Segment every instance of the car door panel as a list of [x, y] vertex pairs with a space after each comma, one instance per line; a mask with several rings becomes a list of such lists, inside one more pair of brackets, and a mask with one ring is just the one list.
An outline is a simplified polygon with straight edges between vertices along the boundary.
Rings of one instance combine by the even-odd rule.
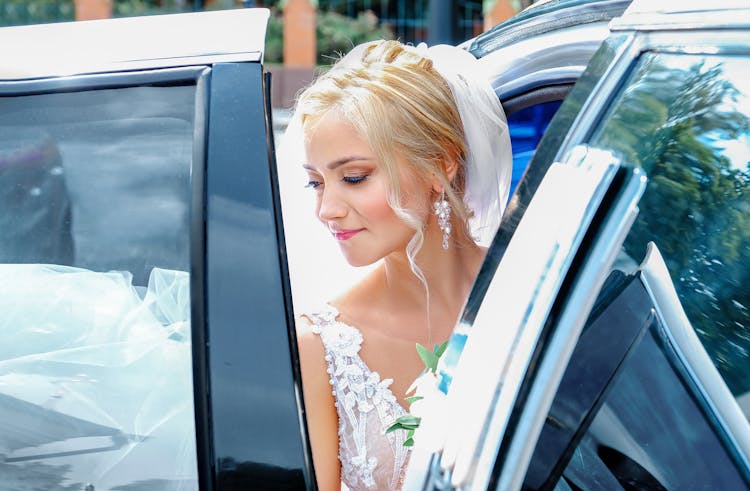
[[[689, 331], [704, 343], [725, 380], [710, 375], [711, 383], [698, 383], [699, 377], [690, 367], [706, 366], [705, 362], [674, 359], [672, 334], [675, 324], [656, 317], [635, 349], [627, 376], [613, 379], [610, 396], [622, 411], [637, 410], [637, 416], [613, 416], [612, 406], [606, 405], [590, 421], [590, 432], [580, 438], [586, 449], [568, 447], [560, 454], [567, 470], [558, 465], [556, 474], [527, 482], [529, 489], [552, 489], [564, 475], [566, 484], [582, 489], [608, 489], [595, 479], [582, 479], [588, 469], [579, 462], [596, 459], [595, 474], [600, 476], [603, 469], [623, 487], [682, 488], [701, 485], [728, 488], [747, 487], [746, 438], [748, 424], [726, 386], [730, 386], [740, 402], [743, 391], [743, 342], [732, 338], [736, 333], [722, 317], [744, 316], [744, 303], [735, 278], [745, 270], [703, 234], [707, 223], [721, 223], [714, 233], [725, 233], [727, 224], [745, 220], [736, 215], [737, 197], [731, 189], [744, 189], [744, 180], [731, 165], [744, 164], [748, 153], [742, 143], [736, 144], [736, 154], [724, 154], [723, 149], [743, 134], [730, 129], [732, 120], [746, 129], [747, 112], [728, 100], [729, 93], [742, 94], [748, 90], [740, 81], [736, 47], [723, 56], [712, 58], [704, 36], [699, 38], [690, 55], [659, 55], [659, 46], [674, 46], [679, 34], [649, 37], [657, 46], [648, 49], [642, 40], [628, 39], [603, 78], [596, 83], [595, 92], [557, 144], [547, 147], [543, 139], [541, 155], [548, 152], [564, 155], [573, 144], [583, 141], [602, 149], [615, 149], [616, 156], [633, 155], [629, 159], [648, 173], [649, 182], [639, 206], [641, 210], [621, 249], [616, 246], [610, 253], [618, 254], [618, 267], [628, 275], [634, 271], [634, 258], [643, 257], [646, 241], [656, 239], [668, 252], [665, 269], [680, 279], [673, 284], [693, 324]], [[720, 192], [721, 211], [707, 209], [700, 199], [683, 204], [675, 200], [684, 190], [670, 194], [667, 185], [692, 183], [696, 175], [712, 177], [700, 182], [715, 183], [740, 179]], [[687, 262], [701, 260], [701, 250], [709, 249], [714, 256], [688, 271], [679, 260], [679, 251], [693, 243]], [[718, 291], [737, 299], [731, 306], [708, 313], [712, 302], [717, 303]], [[704, 220], [711, 213], [727, 213], [727, 217], [693, 223], [697, 209]], [[548, 457], [540, 454], [532, 458], [532, 470], [554, 453], [547, 444]], [[680, 94], [702, 84], [708, 89], [680, 100]], [[498, 470], [500, 489], [515, 487], [504, 479], [508, 469]], [[705, 353], [700, 343], [684, 342], [690, 353]], [[664, 148], [643, 148], [656, 138], [665, 143]], [[669, 110], [660, 113], [655, 103], [644, 109], [649, 100], [657, 100]], [[551, 341], [547, 339], [541, 352], [557, 353]], [[712, 448], [713, 459], [702, 460], [703, 448]], [[715, 173], [698, 170], [713, 165], [724, 170]], [[722, 142], [701, 154], [704, 144], [711, 142]], [[535, 415], [539, 408], [527, 403], [525, 410]], [[708, 395], [702, 387], [718, 387], [717, 393]], [[687, 434], [700, 441], [700, 446], [684, 440]], [[734, 34], [721, 32], [716, 38], [731, 39]], [[648, 116], [665, 119], [654, 124], [648, 123]], [[586, 418], [576, 430], [586, 432]], [[645, 389], [659, 379], [658, 389]], [[583, 244], [586, 256], [597, 257]], [[552, 414], [550, 428], [560, 421]], [[663, 173], [684, 172], [679, 178]], [[727, 428], [722, 422], [726, 418], [733, 422]], [[743, 320], [737, 320], [736, 326], [742, 331]], [[710, 119], [702, 120], [700, 114], [711, 114]], [[645, 118], [633, 117], [638, 109]], [[516, 417], [517, 424], [525, 418], [523, 414]], [[724, 270], [721, 281], [714, 275]], [[603, 146], [603, 133], [610, 139]], [[684, 220], [673, 217], [684, 212]], [[694, 149], [700, 158], [689, 156]], [[710, 319], [722, 319], [718, 325]], [[518, 194], [524, 192], [522, 181]], [[620, 393], [630, 394], [622, 400]], [[687, 466], [691, 472], [679, 471]]]

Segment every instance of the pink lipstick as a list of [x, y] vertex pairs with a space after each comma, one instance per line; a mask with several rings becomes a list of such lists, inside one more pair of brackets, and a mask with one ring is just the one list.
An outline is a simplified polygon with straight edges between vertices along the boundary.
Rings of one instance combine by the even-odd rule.
[[358, 229], [354, 230], [333, 230], [331, 231], [337, 240], [342, 241], [347, 240], [363, 230], [365, 229]]

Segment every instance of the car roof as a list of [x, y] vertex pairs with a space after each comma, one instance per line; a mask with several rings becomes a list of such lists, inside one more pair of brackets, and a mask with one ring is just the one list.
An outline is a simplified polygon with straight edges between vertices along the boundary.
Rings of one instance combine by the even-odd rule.
[[0, 29], [0, 80], [18, 80], [131, 70], [198, 65], [219, 61], [261, 61], [269, 10], [258, 8], [161, 15], [8, 27]]
[[699, 0], [634, 0], [621, 17], [613, 21], [611, 26], [612, 30], [642, 30], [646, 31], [659, 30], [682, 29], [750, 27], [750, 2], [746, 0], [714, 0], [710, 2]]
[[478, 58], [498, 49], [515, 43], [520, 40], [567, 28], [583, 26], [595, 23], [606, 22], [622, 14], [630, 3], [630, 0], [549, 0], [533, 5], [520, 13], [471, 40], [467, 47], [472, 54]]
[[634, 0], [628, 9], [628, 13], [642, 13], [646, 12], [655, 13], [703, 12], [710, 11], [721, 10], [750, 9], [750, 4], [745, 0], [717, 0], [710, 2], [706, 2], [703, 0], [662, 0], [655, 2], [652, 0]]
[[[591, 57], [601, 43], [609, 34], [608, 26], [611, 19], [623, 14], [631, 0], [549, 0], [540, 6], [536, 4], [519, 15], [523, 17], [522, 22], [511, 20], [479, 36], [466, 46], [469, 52], [479, 59], [480, 70], [489, 80], [503, 103], [508, 103], [510, 99], [542, 85], [562, 87], [575, 81], [584, 70]], [[506, 105], [506, 110], [513, 110], [513, 106]]]

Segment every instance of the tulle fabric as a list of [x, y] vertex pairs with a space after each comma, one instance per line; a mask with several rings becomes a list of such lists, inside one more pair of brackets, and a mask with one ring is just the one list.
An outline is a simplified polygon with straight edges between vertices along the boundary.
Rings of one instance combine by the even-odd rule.
[[189, 274], [185, 272], [153, 269], [146, 289], [133, 287], [129, 272], [96, 272], [65, 266], [29, 264], [0, 266], [0, 396], [0, 474], [27, 484], [55, 476], [47, 485], [80, 482], [93, 484], [96, 489], [108, 489], [141, 481], [151, 483], [151, 489], [176, 490], [197, 489], [192, 387]]
[[494, 237], [509, 197], [509, 192], [512, 173], [512, 156], [510, 136], [504, 111], [488, 80], [478, 70], [476, 59], [465, 50], [449, 45], [437, 45], [428, 48], [423, 42], [416, 48], [419, 53], [433, 61], [433, 65], [450, 86], [461, 117], [468, 150], [466, 165], [466, 188], [464, 202], [474, 213], [474, 217], [470, 222], [470, 229], [479, 244], [488, 245]]

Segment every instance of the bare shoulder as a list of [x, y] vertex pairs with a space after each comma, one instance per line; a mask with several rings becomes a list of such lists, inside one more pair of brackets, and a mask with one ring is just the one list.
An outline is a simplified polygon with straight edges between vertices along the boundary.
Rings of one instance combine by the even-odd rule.
[[315, 373], [322, 369], [322, 373], [326, 373], [325, 367], [326, 363], [324, 358], [325, 354], [324, 346], [320, 335], [314, 332], [314, 325], [310, 319], [304, 315], [299, 315], [296, 321], [296, 334], [299, 351], [300, 360], [300, 364], [304, 374], [306, 370], [312, 370], [312, 372], [308, 371], [307, 373]]
[[307, 316], [298, 316], [296, 324], [296, 331], [300, 362], [306, 418], [318, 486], [322, 490], [337, 490], [341, 488], [340, 473], [340, 465], [338, 457], [338, 420], [328, 374], [323, 342], [320, 335], [313, 331], [314, 325]]

